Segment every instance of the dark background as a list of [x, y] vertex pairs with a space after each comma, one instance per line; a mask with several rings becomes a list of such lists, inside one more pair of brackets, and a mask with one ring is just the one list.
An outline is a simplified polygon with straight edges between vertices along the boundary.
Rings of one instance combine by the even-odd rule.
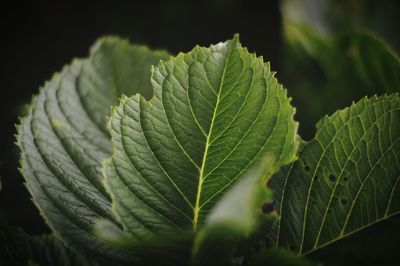
[[[88, 55], [88, 49], [98, 37], [105, 35], [118, 35], [130, 39], [132, 42], [146, 44], [153, 48], [163, 48], [174, 54], [180, 51], [189, 51], [195, 44], [207, 45], [231, 38], [234, 33], [239, 33], [243, 44], [259, 55], [263, 55], [266, 60], [271, 61], [272, 69], [279, 72], [282, 46], [282, 24], [278, 1], [224, 0], [191, 1], [187, 0], [167, 1], [75, 1], [51, 1], [37, 0], [21, 3], [16, 1], [4, 2], [0, 17], [0, 23], [2, 46], [0, 113], [0, 176], [2, 180], [2, 190], [0, 194], [0, 218], [9, 224], [19, 226], [32, 235], [49, 232], [23, 185], [23, 179], [18, 170], [19, 151], [14, 144], [15, 125], [18, 121], [18, 116], [22, 115], [32, 96], [37, 93], [39, 87], [64, 65], [69, 63], [75, 57], [84, 57]], [[370, 262], [378, 263], [393, 258], [399, 238], [399, 219], [395, 218], [371, 227], [363, 232], [322, 250], [311, 257], [318, 261], [337, 261], [340, 265], [345, 260], [349, 265], [353, 263]], [[389, 249], [379, 244], [383, 242], [388, 243]], [[364, 253], [370, 253], [374, 253], [365, 258]]]

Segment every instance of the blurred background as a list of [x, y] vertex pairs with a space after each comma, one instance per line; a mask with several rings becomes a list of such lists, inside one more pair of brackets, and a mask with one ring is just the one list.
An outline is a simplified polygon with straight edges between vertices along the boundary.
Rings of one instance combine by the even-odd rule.
[[[24, 3], [10, 1], [1, 9], [0, 24], [2, 32], [3, 60], [1, 67], [0, 126], [0, 175], [2, 182], [2, 190], [0, 194], [0, 222], [21, 227], [30, 234], [40, 234], [49, 231], [31, 201], [18, 169], [19, 152], [14, 143], [15, 126], [30, 100], [42, 84], [74, 58], [87, 56], [89, 48], [99, 36], [118, 35], [136, 43], [145, 44], [153, 48], [165, 49], [174, 54], [180, 51], [188, 51], [197, 44], [204, 46], [231, 38], [234, 33], [239, 33], [243, 44], [269, 61], [279, 80], [288, 90], [297, 109], [296, 117], [300, 124], [300, 135], [305, 139], [311, 139], [315, 132], [315, 124], [324, 115], [349, 105], [365, 95], [382, 94], [400, 90], [400, 73], [398, 53], [400, 49], [400, 0], [373, 0], [277, 0], [267, 1], [245, 0], [216, 0], [194, 1], [185, 0], [163, 1], [53, 1], [37, 0]], [[355, 235], [310, 255], [312, 260], [328, 265], [357, 265], [363, 263], [388, 264], [399, 257], [398, 246], [400, 239], [400, 217], [394, 217], [384, 222], [373, 226]]]

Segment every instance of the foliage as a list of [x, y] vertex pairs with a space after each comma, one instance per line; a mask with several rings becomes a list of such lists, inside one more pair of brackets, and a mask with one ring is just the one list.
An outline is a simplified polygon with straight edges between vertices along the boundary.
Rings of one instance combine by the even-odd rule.
[[[335, 37], [324, 38], [308, 26], [286, 23], [285, 28], [286, 40], [288, 85], [297, 88], [291, 91], [297, 110], [302, 134], [298, 135], [295, 108], [267, 62], [242, 46], [236, 34], [233, 39], [206, 47], [197, 46], [189, 52], [171, 56], [166, 51], [154, 51], [115, 37], [102, 38], [95, 43], [87, 59], [76, 59], [44, 85], [38, 96], [34, 97], [28, 113], [18, 126], [17, 144], [21, 151], [21, 171], [34, 202], [54, 234], [40, 237], [32, 237], [15, 228], [2, 229], [0, 258], [13, 264], [67, 265], [313, 265], [302, 257], [400, 212], [400, 99], [398, 93], [400, 82], [400, 65], [398, 57], [384, 42], [369, 34], [358, 31], [349, 31]], [[308, 133], [318, 119], [315, 137]], [[338, 105], [343, 108], [362, 96], [366, 96], [347, 107], [336, 111]]]

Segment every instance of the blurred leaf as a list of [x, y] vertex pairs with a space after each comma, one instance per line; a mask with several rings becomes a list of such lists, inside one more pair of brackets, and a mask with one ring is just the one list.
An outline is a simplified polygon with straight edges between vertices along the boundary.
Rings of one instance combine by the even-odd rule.
[[160, 266], [189, 265], [191, 260], [194, 235], [192, 231], [182, 231], [178, 234], [175, 232], [164, 234], [160, 234], [147, 239], [138, 240], [127, 233], [122, 231], [113, 223], [107, 220], [102, 219], [97, 221], [93, 229], [93, 234], [108, 242], [128, 250], [132, 250], [135, 255], [135, 259], [133, 263], [136, 266], [158, 265]]
[[[203, 228], [197, 233], [192, 254], [193, 256], [194, 265], [233, 265], [235, 262], [235, 255], [240, 257], [244, 255], [242, 250], [234, 250], [239, 241], [250, 238], [256, 230], [265, 225], [265, 220], [273, 220], [276, 216], [270, 191], [265, 188], [265, 184], [275, 170], [269, 158], [264, 158], [260, 165], [253, 169], [229, 190], [216, 205], [209, 215]], [[241, 254], [234, 254], [238, 252]]]
[[325, 114], [330, 114], [339, 108], [347, 107], [352, 101], [357, 100], [366, 95], [371, 96], [376, 93], [380, 94], [400, 91], [400, 62], [398, 56], [380, 40], [368, 33], [351, 31], [329, 38], [322, 37], [306, 26], [287, 23], [285, 27], [285, 37], [286, 36], [283, 77], [294, 99], [294, 105], [298, 107], [297, 117], [300, 121], [300, 133], [305, 139], [310, 139], [314, 133], [314, 124]]
[[97, 265], [96, 263], [89, 261], [84, 257], [65, 246], [62, 242], [52, 235], [46, 235], [38, 237], [33, 237], [26, 234], [20, 229], [12, 228], [0, 228], [0, 264], [9, 266], [28, 265], [53, 266], [53, 265], [66, 266], [93, 266]]
[[386, 0], [382, 1], [370, 0], [282, 0], [281, 5], [282, 15], [285, 22], [301, 25], [308, 27], [319, 35], [326, 37], [332, 37], [347, 31], [357, 29], [362, 29], [383, 37], [388, 43], [399, 51], [400, 47], [400, 38], [397, 27], [400, 23], [400, 19], [398, 15], [400, 12], [400, 5], [398, 0]]
[[308, 266], [317, 265], [304, 258], [286, 250], [280, 249], [272, 248], [263, 250], [255, 256], [253, 257], [251, 261], [248, 265], [251, 266]]

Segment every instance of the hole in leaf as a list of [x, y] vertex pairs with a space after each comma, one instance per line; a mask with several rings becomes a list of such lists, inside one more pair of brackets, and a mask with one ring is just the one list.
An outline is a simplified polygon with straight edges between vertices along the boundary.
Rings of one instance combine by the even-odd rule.
[[346, 205], [347, 203], [347, 201], [344, 197], [342, 200], [341, 198], [341, 203], [342, 205]]
[[335, 182], [336, 180], [336, 176], [335, 176], [331, 174], [330, 176], [329, 174], [329, 179], [330, 181]]
[[270, 213], [276, 210], [275, 205], [275, 201], [271, 201], [273, 202], [267, 202], [262, 204], [261, 208], [263, 213], [266, 214]]

